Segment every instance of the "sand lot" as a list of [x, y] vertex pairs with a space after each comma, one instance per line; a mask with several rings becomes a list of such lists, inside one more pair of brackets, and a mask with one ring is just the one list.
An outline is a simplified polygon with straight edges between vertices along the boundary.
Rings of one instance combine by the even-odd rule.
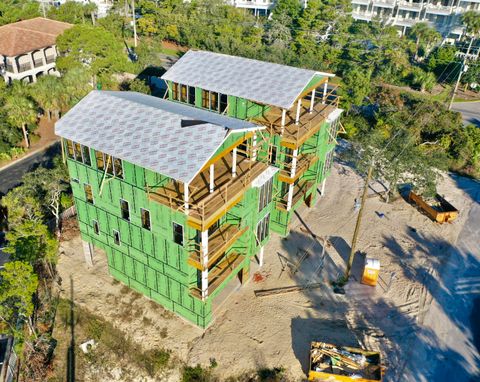
[[[107, 319], [146, 349], [157, 347], [171, 349], [178, 359], [189, 364], [209, 364], [212, 357], [219, 363], [215, 371], [221, 380], [263, 367], [284, 367], [290, 379], [296, 381], [304, 380], [308, 369], [309, 341], [316, 340], [345, 345], [360, 345], [373, 350], [381, 350], [387, 367], [386, 380], [396, 381], [408, 359], [409, 348], [432, 300], [427, 284], [438, 276], [465, 221], [472, 200], [457, 186], [454, 178], [445, 175], [437, 190], [461, 211], [459, 218], [451, 224], [437, 225], [401, 198], [387, 205], [377, 197], [370, 197], [367, 202], [357, 250], [381, 261], [381, 277], [376, 289], [359, 283], [364, 254], [357, 256], [353, 269], [353, 276], [345, 288], [346, 295], [334, 294], [329, 283], [343, 274], [355, 224], [354, 198], [360, 198], [364, 181], [348, 167], [336, 163], [326, 186], [326, 195], [319, 199], [315, 207], [301, 211], [293, 223], [291, 233], [285, 240], [274, 234], [265, 251], [265, 265], [260, 269], [251, 269], [251, 276], [259, 271], [261, 281], [250, 280], [243, 288], [234, 291], [217, 312], [215, 320], [207, 330], [200, 330], [148, 299], [128, 291], [108, 275], [105, 254], [97, 250], [94, 268], [88, 268], [84, 262], [80, 238], [76, 236], [62, 243], [58, 270], [63, 280], [73, 277], [75, 302]], [[254, 290], [293, 285], [302, 285], [322, 281], [325, 285], [316, 289], [266, 297], [255, 297]], [[309, 253], [294, 272], [282, 268], [282, 258], [297, 264], [304, 250]], [[171, 370], [170, 380], [178, 381], [178, 370]], [[325, 244], [325, 259], [320, 258]], [[104, 379], [120, 381], [122, 377]]]

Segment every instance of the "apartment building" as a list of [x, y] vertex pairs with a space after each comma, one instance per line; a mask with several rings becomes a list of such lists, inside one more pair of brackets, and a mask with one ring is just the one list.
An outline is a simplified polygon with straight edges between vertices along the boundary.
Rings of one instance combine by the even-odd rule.
[[74, 1], [80, 3], [84, 5], [92, 3], [96, 5], [97, 8], [96, 15], [99, 19], [100, 18], [107, 16], [108, 12], [113, 5], [113, 0], [37, 0], [41, 5], [46, 7], [55, 6], [57, 7], [64, 4], [68, 1]]
[[334, 93], [326, 89], [330, 74], [202, 51], [189, 51], [162, 77], [168, 83], [168, 100], [131, 92], [93, 91], [56, 123], [56, 133], [62, 137], [87, 263], [95, 260], [94, 248], [101, 248], [106, 251], [110, 275], [193, 323], [204, 328], [212, 322], [215, 309], [233, 290], [249, 280], [252, 271], [263, 265], [266, 245], [273, 231], [287, 236], [292, 215], [302, 204], [313, 205], [321, 192], [325, 192], [325, 180], [331, 168], [340, 113]]
[[67, 29], [73, 26], [70, 24], [39, 17], [6, 25], [0, 27], [0, 73], [8, 84], [15, 80], [20, 80], [28, 82], [35, 82], [38, 77], [42, 75], [59, 75], [56, 69], [55, 63], [58, 52], [56, 46], [56, 38]]
[[370, 21], [373, 19], [380, 19], [388, 24], [396, 26], [403, 35], [417, 22], [426, 22], [437, 29], [445, 38], [456, 40], [460, 38], [464, 32], [464, 27], [461, 22], [461, 15], [467, 11], [472, 10], [480, 11], [480, 0], [443, 0], [439, 1], [431, 0], [352, 0], [352, 16], [358, 20]]

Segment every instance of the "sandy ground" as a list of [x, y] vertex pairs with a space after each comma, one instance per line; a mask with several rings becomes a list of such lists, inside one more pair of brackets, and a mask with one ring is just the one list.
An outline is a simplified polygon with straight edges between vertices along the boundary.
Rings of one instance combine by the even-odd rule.
[[[346, 295], [334, 294], [328, 283], [343, 274], [355, 223], [354, 199], [361, 196], [363, 180], [349, 168], [336, 163], [326, 187], [326, 194], [312, 209], [302, 211], [293, 223], [292, 233], [285, 240], [274, 234], [265, 251], [265, 265], [258, 271], [263, 277], [261, 282], [250, 281], [242, 288], [233, 292], [229, 299], [218, 309], [215, 321], [206, 331], [202, 331], [147, 299], [129, 291], [108, 275], [105, 254], [97, 250], [94, 268], [86, 269], [79, 236], [62, 243], [58, 270], [64, 281], [73, 276], [75, 302], [106, 318], [147, 349], [159, 347], [173, 350], [176, 357], [189, 364], [209, 364], [213, 357], [218, 363], [216, 371], [222, 380], [229, 376], [237, 376], [257, 368], [281, 366], [288, 370], [288, 376], [293, 380], [304, 380], [308, 367], [309, 341], [316, 340], [381, 350], [387, 367], [386, 380], [399, 381], [397, 373], [408, 360], [401, 356], [406, 354], [432, 300], [425, 283], [437, 275], [447, 260], [449, 251], [464, 224], [471, 201], [456, 184], [455, 179], [445, 176], [438, 187], [439, 191], [462, 212], [453, 224], [437, 225], [401, 199], [385, 205], [378, 197], [368, 198], [357, 248], [362, 254], [354, 261], [353, 276], [345, 288]], [[381, 277], [376, 289], [359, 283], [365, 253], [381, 261]], [[309, 283], [325, 281], [323, 287], [306, 291], [267, 297], [254, 297], [254, 290]], [[283, 268], [286, 259], [296, 265], [304, 252], [309, 253], [295, 272]], [[178, 380], [178, 372], [173, 371], [170, 380]], [[324, 260], [322, 261], [323, 244], [326, 243]]]

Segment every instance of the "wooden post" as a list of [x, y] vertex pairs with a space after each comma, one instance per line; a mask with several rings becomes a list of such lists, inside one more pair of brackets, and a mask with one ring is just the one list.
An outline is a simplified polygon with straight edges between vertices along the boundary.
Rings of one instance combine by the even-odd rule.
[[234, 147], [232, 151], [232, 177], [236, 177], [237, 158], [237, 147]]
[[210, 179], [209, 189], [210, 193], [213, 193], [214, 189], [214, 164], [211, 164], [210, 167], [209, 171]]
[[286, 119], [286, 109], [282, 109], [281, 126], [281, 135], [283, 135]]
[[257, 135], [255, 132], [252, 139], [252, 160], [255, 161], [257, 157]]
[[297, 103], [296, 117], [295, 122], [297, 125], [299, 122], [301, 106], [301, 99], [299, 99]]
[[259, 262], [259, 266], [262, 267], [264, 263], [264, 247], [263, 245], [260, 249], [259, 254], [259, 258], [258, 256]]
[[325, 190], [326, 178], [322, 181], [321, 196], [323, 197], [325, 193]]
[[208, 234], [208, 229], [201, 232], [201, 255], [202, 269], [201, 288], [202, 302], [208, 297], [208, 239], [209, 241]]
[[314, 89], [312, 90], [310, 106], [310, 111], [309, 109], [310, 115], [313, 111], [314, 105], [315, 94], [316, 90]]
[[349, 278], [355, 255], [355, 251], [356, 243], [358, 235], [360, 228], [363, 211], [367, 196], [369, 184], [372, 175], [373, 169], [373, 159], [368, 170], [367, 178], [366, 178], [362, 197], [360, 209], [358, 213], [356, 224], [352, 241], [351, 248], [350, 256], [349, 257], [345, 275], [346, 280], [350, 279]]
[[189, 185], [188, 183], [184, 183], [184, 203], [185, 213], [188, 214], [189, 212], [189, 188], [188, 190]]

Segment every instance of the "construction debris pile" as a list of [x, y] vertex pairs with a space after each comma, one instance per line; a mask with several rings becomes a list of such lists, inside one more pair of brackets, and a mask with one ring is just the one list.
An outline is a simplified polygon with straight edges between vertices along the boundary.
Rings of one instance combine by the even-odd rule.
[[379, 353], [364, 351], [359, 349], [344, 347], [339, 347], [321, 342], [313, 342], [311, 352], [311, 371], [346, 376], [354, 379], [362, 379], [376, 381], [380, 381], [382, 377], [382, 373]]

